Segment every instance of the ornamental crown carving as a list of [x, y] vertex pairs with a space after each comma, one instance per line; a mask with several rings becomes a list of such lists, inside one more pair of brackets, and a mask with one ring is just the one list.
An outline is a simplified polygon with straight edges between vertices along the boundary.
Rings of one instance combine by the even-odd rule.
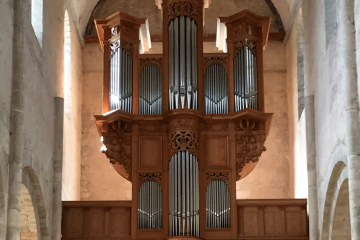
[[253, 40], [246, 38], [246, 39], [238, 41], [234, 43], [234, 56], [235, 56], [242, 50], [244, 46], [247, 46], [251, 52], [255, 55], [256, 55], [256, 44]]
[[205, 69], [211, 65], [217, 64], [222, 65], [226, 70], [227, 64], [227, 57], [204, 57], [205, 67]]
[[224, 181], [227, 185], [229, 182], [229, 173], [206, 173], [206, 183], [208, 184], [212, 181]]
[[198, 138], [198, 134], [194, 132], [190, 131], [178, 131], [174, 132], [169, 133], [169, 153], [170, 157], [175, 155], [176, 154], [180, 151], [187, 151], [192, 154], [198, 157], [199, 149]]
[[162, 67], [162, 58], [141, 58], [140, 61], [140, 71], [143, 67], [151, 65], [157, 66], [161, 71]]
[[197, 3], [184, 1], [180, 1], [178, 2], [177, 2], [169, 4], [168, 11], [168, 16], [169, 22], [179, 16], [187, 16], [197, 22]]
[[140, 186], [145, 182], [149, 181], [153, 181], [157, 182], [161, 187], [162, 183], [162, 174], [160, 173], [143, 173], [145, 174], [140, 173], [139, 176], [139, 186]]

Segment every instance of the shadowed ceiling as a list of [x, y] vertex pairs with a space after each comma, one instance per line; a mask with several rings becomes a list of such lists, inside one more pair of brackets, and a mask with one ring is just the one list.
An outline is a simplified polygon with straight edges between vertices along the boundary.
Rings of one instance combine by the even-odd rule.
[[[93, 18], [104, 18], [117, 11], [122, 11], [137, 17], [144, 17], [149, 19], [150, 29], [151, 35], [161, 35], [162, 31], [162, 23], [161, 11], [156, 6], [154, 0], [72, 0], [71, 3], [80, 32], [84, 35], [96, 35], [93, 22]], [[205, 18], [204, 34], [214, 34], [216, 31], [216, 18], [219, 16], [229, 16], [244, 9], [248, 9], [259, 15], [272, 17], [272, 22], [271, 31], [273, 32], [282, 31], [287, 28], [290, 14], [290, 10], [294, 0], [212, 0], [210, 8], [205, 10]]]

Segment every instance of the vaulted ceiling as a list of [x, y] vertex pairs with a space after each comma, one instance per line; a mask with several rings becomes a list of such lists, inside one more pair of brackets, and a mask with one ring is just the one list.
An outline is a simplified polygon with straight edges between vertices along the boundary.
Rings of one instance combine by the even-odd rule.
[[[76, 20], [79, 32], [84, 35], [90, 19], [90, 25], [94, 14], [94, 8], [98, 5], [109, 5], [111, 1], [115, 5], [112, 9], [114, 12], [119, 10], [127, 12], [130, 14], [129, 10], [132, 6], [133, 15], [135, 13], [146, 13], [145, 9], [146, 7], [148, 12], [151, 3], [151, 10], [159, 17], [160, 13], [156, 11], [155, 0], [70, 0], [70, 6], [73, 11], [73, 16]], [[219, 12], [219, 15], [224, 16], [233, 14], [234, 8], [228, 7], [218, 8], [216, 2], [221, 1], [221, 5], [225, 6], [228, 5], [240, 6], [244, 2], [250, 2], [253, 6], [255, 2], [262, 1], [268, 5], [268, 9], [263, 9], [262, 12], [258, 12], [259, 15], [271, 15], [275, 18], [274, 10], [272, 14], [267, 14], [267, 11], [271, 10], [271, 0], [246, 1], [246, 0], [213, 0], [213, 3], [208, 10], [212, 18], [215, 13]], [[291, 9], [295, 0], [272, 0], [272, 2], [281, 18], [284, 30], [288, 29]], [[278, 30], [283, 30], [279, 28], [279, 21], [277, 22]], [[102, 15], [107, 10], [102, 9]], [[210, 19], [209, 25], [213, 24]], [[142, 18], [147, 16], [138, 16]], [[154, 32], [158, 32], [155, 28]], [[252, 10], [250, 4], [249, 8]], [[206, 25], [205, 27], [205, 33], [206, 31]], [[144, 3], [149, 1], [149, 3]], [[155, 18], [162, 19], [158, 17]], [[150, 18], [149, 20], [151, 25]]]

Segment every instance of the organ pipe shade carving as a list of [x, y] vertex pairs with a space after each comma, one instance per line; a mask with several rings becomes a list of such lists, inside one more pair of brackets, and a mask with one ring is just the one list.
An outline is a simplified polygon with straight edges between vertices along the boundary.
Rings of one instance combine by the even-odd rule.
[[132, 56], [128, 54], [130, 52], [128, 48], [129, 44], [121, 44], [125, 47], [120, 46], [120, 40], [119, 40], [111, 45], [110, 71], [110, 81], [109, 106], [110, 110], [118, 110], [118, 109], [129, 112], [132, 112], [133, 76], [133, 61]]
[[198, 98], [197, 81], [197, 26], [194, 20], [186, 16], [180, 16], [171, 21], [169, 25], [169, 106], [170, 110], [183, 108], [194, 109], [198, 109], [198, 103], [197, 96]]
[[157, 229], [162, 228], [162, 194], [160, 185], [154, 181], [145, 181], [140, 187], [138, 198], [138, 229]]
[[198, 162], [196, 156], [193, 155], [186, 151], [181, 151], [171, 157], [169, 168], [169, 214], [170, 236], [199, 236], [199, 175]]
[[258, 111], [258, 95], [257, 72], [257, 59], [252, 50], [249, 46], [245, 45], [244, 44], [237, 54], [234, 59], [234, 82], [235, 104], [235, 112], [242, 110], [246, 108], [250, 108]]
[[156, 114], [162, 114], [162, 75], [161, 71], [158, 66], [152, 65], [148, 65], [143, 67], [140, 73], [139, 90], [139, 114], [145, 114], [149, 115]]
[[223, 65], [217, 64], [212, 64], [207, 67], [205, 73], [205, 113], [214, 114], [224, 114], [228, 113], [228, 92], [227, 75], [226, 70]]
[[208, 184], [206, 194], [206, 228], [230, 228], [230, 194], [228, 186], [224, 181], [213, 180]]

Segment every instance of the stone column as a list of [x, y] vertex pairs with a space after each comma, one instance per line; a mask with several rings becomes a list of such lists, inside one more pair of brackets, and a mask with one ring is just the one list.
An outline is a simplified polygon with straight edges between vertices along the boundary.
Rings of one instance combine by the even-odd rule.
[[356, 66], [355, 39], [354, 16], [354, 0], [341, 0], [339, 3], [339, 35], [341, 40], [339, 42], [339, 53], [341, 54], [340, 61], [343, 79], [340, 79], [345, 83], [346, 101], [346, 138], [348, 170], [349, 196], [351, 231], [351, 239], [360, 239], [360, 134], [359, 111], [359, 102], [357, 78]]
[[54, 166], [53, 191], [52, 214], [52, 227], [51, 240], [61, 240], [61, 230], [62, 208], [62, 200], [61, 196], [62, 188], [62, 175], [63, 153], [63, 132], [64, 110], [64, 99], [60, 97], [55, 97], [55, 129], [54, 152]]
[[[319, 240], [319, 227], [318, 204], [318, 196], [317, 173], [316, 150], [316, 142], [315, 119], [314, 85], [313, 85], [314, 79], [311, 78], [311, 59], [313, 54], [311, 46], [308, 44], [304, 44], [304, 88], [305, 104], [306, 126], [306, 136], [307, 158], [308, 184], [308, 198], [309, 220], [309, 236], [311, 240]], [[312, 43], [312, 35], [310, 29], [311, 26], [308, 26], [312, 23], [304, 21], [304, 43]], [[314, 7], [312, 1], [304, 1], [303, 10], [305, 16], [308, 10]]]
[[24, 144], [24, 94], [24, 70], [25, 66], [23, 60], [23, 49], [25, 49], [25, 35], [24, 22], [28, 20], [28, 1], [18, 0], [14, 0], [14, 23], [13, 46], [13, 71], [12, 88], [11, 111], [11, 129], [10, 146], [9, 169], [9, 182], [8, 203], [7, 232], [6, 239], [11, 240], [16, 240], [20, 239], [20, 228], [21, 206], [21, 195], [22, 173], [23, 152]]

